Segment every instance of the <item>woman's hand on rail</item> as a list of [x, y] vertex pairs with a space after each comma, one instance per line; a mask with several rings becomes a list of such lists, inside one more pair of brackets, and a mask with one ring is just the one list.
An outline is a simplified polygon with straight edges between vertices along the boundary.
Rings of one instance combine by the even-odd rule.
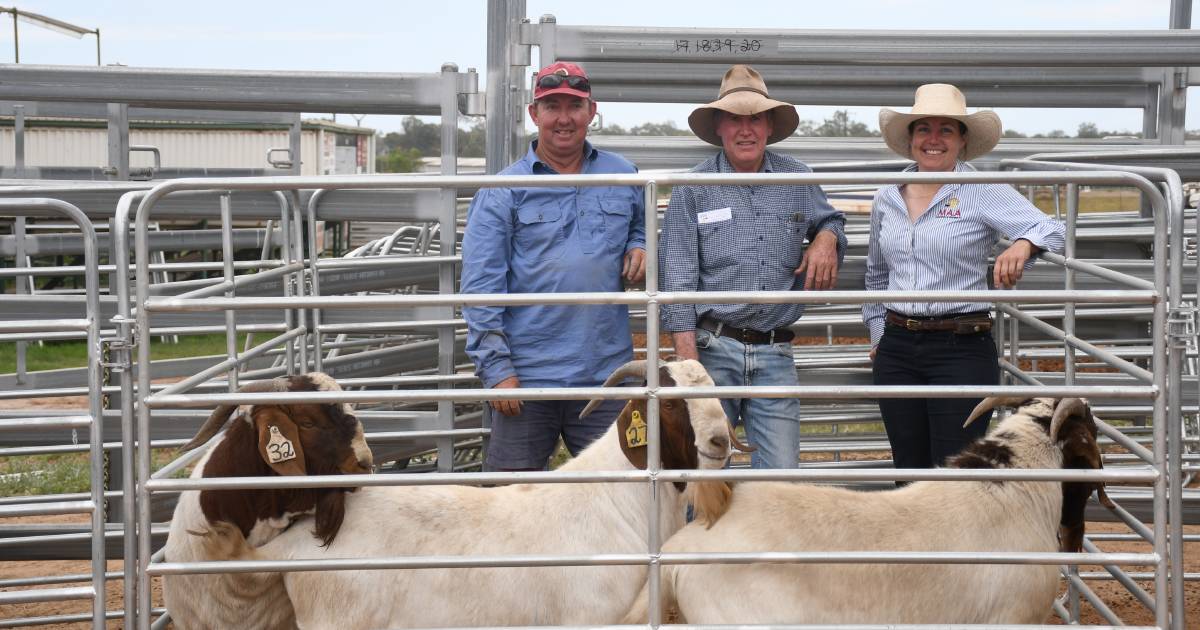
[[994, 287], [1013, 288], [1022, 276], [1025, 264], [1037, 248], [1029, 240], [1019, 239], [996, 258], [993, 273]]

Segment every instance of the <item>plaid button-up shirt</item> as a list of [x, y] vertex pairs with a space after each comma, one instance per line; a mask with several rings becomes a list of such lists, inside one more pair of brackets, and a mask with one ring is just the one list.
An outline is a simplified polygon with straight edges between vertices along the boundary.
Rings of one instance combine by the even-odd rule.
[[[662, 291], [773, 291], [802, 289], [804, 278], [793, 275], [802, 260], [806, 238], [810, 241], [823, 229], [836, 234], [839, 265], [845, 253], [844, 214], [833, 209], [819, 186], [782, 185], [760, 186], [725, 185], [721, 186], [681, 186], [674, 188], [664, 221], [659, 258]], [[699, 319], [706, 316], [731, 326], [766, 331], [793, 324], [803, 312], [803, 304], [664, 304], [661, 309], [664, 329], [669, 332], [694, 330]], [[812, 171], [796, 159], [767, 151], [761, 172], [803, 173]], [[696, 166], [691, 173], [730, 173], [735, 171], [722, 152]]]

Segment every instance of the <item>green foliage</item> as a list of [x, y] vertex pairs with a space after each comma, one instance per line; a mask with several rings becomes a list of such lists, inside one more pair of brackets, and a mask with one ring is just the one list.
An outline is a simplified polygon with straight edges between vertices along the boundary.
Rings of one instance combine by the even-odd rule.
[[871, 129], [864, 123], [852, 119], [848, 110], [838, 110], [833, 113], [832, 117], [826, 119], [819, 125], [815, 125], [812, 121], [806, 120], [801, 121], [796, 133], [802, 136], [829, 137], [879, 137], [879, 132]]
[[376, 158], [376, 172], [383, 173], [401, 173], [416, 172], [420, 170], [421, 153], [415, 148], [407, 149], [397, 148]]
[[[0, 496], [26, 496], [88, 492], [90, 488], [90, 467], [88, 453], [72, 453], [57, 455], [40, 455], [0, 458]], [[152, 452], [151, 468], [154, 472], [177, 457], [177, 453], [173, 449], [163, 449]], [[172, 478], [184, 478], [190, 473], [186, 467], [172, 474]]]
[[[29, 342], [26, 353], [26, 370], [35, 371], [87, 366], [86, 344], [82, 341], [48, 341], [40, 345]], [[151, 360], [226, 354], [225, 338], [223, 334], [193, 336], [179, 336], [178, 342], [170, 343], [154, 337], [151, 342]], [[2, 343], [0, 347], [0, 373], [11, 373], [16, 371], [16, 343]], [[276, 333], [260, 334], [254, 336], [254, 343], [259, 344], [274, 337]], [[244, 348], [246, 334], [238, 335], [238, 350]]]
[[618, 124], [606, 125], [597, 131], [591, 132], [599, 135], [621, 135], [644, 136], [685, 136], [692, 135], [691, 129], [679, 129], [673, 121], [668, 120], [660, 123], [649, 122], [638, 125], [627, 130]]
[[[391, 132], [379, 138], [376, 145], [382, 157], [390, 157], [398, 151], [407, 159], [424, 157], [441, 156], [441, 123], [427, 123], [411, 115], [402, 121], [403, 132]], [[467, 128], [459, 128], [457, 132], [458, 156], [463, 157], [483, 157], [485, 153], [486, 125], [483, 120], [477, 120]], [[416, 169], [384, 171], [377, 158], [377, 169], [381, 172], [410, 172]]]

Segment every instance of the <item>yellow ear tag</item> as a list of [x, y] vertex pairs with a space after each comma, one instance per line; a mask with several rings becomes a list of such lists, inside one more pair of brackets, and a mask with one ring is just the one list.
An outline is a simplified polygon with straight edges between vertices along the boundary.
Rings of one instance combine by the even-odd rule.
[[627, 444], [630, 448], [635, 448], [647, 445], [647, 426], [639, 411], [633, 410], [631, 413], [631, 421], [625, 433]]
[[273, 425], [269, 425], [270, 437], [267, 444], [267, 451], [269, 463], [278, 463], [296, 458], [296, 454], [292, 442], [282, 435], [277, 426]]

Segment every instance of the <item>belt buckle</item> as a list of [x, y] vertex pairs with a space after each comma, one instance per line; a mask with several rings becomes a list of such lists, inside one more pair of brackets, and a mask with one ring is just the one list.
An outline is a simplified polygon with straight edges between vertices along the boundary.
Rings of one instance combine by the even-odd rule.
[[906, 318], [905, 323], [905, 328], [910, 331], [921, 331], [921, 321], [909, 318]]

